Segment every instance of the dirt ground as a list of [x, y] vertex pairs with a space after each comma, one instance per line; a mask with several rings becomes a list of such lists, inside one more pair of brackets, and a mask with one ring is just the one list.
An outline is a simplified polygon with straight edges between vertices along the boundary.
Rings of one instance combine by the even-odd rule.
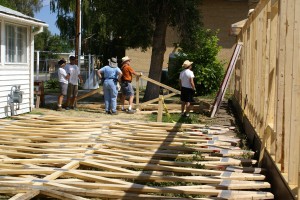
[[55, 109], [45, 108], [40, 108], [34, 109], [33, 113], [47, 115], [53, 115], [64, 116], [69, 117], [67, 116], [85, 118], [89, 118], [94, 119], [92, 118], [103, 119], [104, 121], [117, 120], [130, 120], [147, 121], [147, 117], [144, 116], [153, 113], [150, 111], [137, 111], [137, 112], [133, 114], [129, 114], [125, 112], [118, 111], [118, 115], [113, 115], [105, 114], [104, 109], [100, 107], [102, 106], [99, 104], [92, 104], [90, 105], [78, 105], [78, 110], [72, 110], [56, 111]]
[[[45, 96], [45, 107], [43, 108], [34, 109], [32, 113], [36, 114], [65, 116], [96, 119], [102, 119], [105, 121], [116, 120], [120, 120], [124, 121], [128, 120], [141, 121], [154, 121], [157, 117], [157, 105], [154, 104], [153, 109], [150, 105], [150, 109], [137, 110], [134, 114], [130, 114], [121, 111], [120, 102], [118, 102], [118, 115], [112, 115], [106, 114], [104, 109], [103, 94], [96, 94], [90, 97], [80, 100], [77, 105], [78, 109], [76, 110], [72, 110], [56, 111], [57, 95], [55, 94], [50, 94]], [[214, 118], [209, 118], [209, 109], [208, 111], [207, 106], [213, 103], [214, 99], [198, 99], [195, 107], [199, 108], [192, 114], [194, 118], [198, 118], [199, 123], [204, 124], [215, 125], [236, 126], [235, 119], [231, 108], [228, 104], [227, 101], [223, 101], [222, 105]], [[180, 113], [180, 104], [179, 97], [172, 97], [172, 99], [166, 100], [166, 104], [165, 104], [168, 109], [168, 111], [171, 115]], [[204, 102], [206, 106], [200, 106]], [[166, 116], [166, 111], [162, 113]]]
[[[77, 106], [77, 110], [67, 110], [63, 109], [63, 111], [56, 111], [57, 98], [57, 94], [46, 94], [45, 97], [45, 106], [39, 108], [35, 108], [32, 113], [52, 115], [77, 117], [86, 118], [93, 118], [102, 119], [106, 121], [109, 120], [136, 120], [147, 121], [147, 115], [151, 115], [151, 113], [156, 111], [144, 111], [136, 110], [135, 114], [130, 114], [126, 112], [121, 111], [120, 103], [118, 100], [118, 105], [117, 107], [118, 111], [118, 115], [114, 115], [106, 114], [105, 112], [103, 98], [103, 94], [94, 94], [94, 95], [78, 101]], [[79, 96], [87, 92], [85, 91], [80, 91]]]

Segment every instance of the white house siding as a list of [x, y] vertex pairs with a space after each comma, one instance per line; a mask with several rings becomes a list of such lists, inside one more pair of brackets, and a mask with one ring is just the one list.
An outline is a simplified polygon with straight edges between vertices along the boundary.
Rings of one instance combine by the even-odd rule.
[[[1, 19], [1, 23], [2, 24], [1, 29], [1, 41], [2, 45], [1, 52], [0, 78], [0, 118], [8, 117], [8, 116], [21, 114], [26, 113], [31, 111], [31, 102], [30, 104], [32, 90], [31, 87], [31, 72], [30, 68], [31, 60], [31, 46], [30, 33], [28, 30], [32, 26], [25, 26], [10, 20]], [[5, 25], [6, 23], [17, 26], [26, 27], [27, 31], [27, 62], [23, 64], [19, 63], [6, 63], [6, 54], [5, 56], [6, 49], [5, 45], [6, 41], [5, 34]], [[11, 90], [13, 86], [20, 86], [20, 89], [23, 93], [23, 99], [22, 103], [17, 103], [9, 104], [9, 94], [11, 94]], [[15, 90], [15, 88], [12, 89]]]
[[[0, 21], [1, 25], [0, 31], [1, 35], [0, 36], [1, 40], [0, 59], [0, 118], [4, 118], [12, 115], [17, 115], [25, 113], [30, 112], [33, 106], [33, 61], [34, 35], [40, 32], [42, 28], [48, 26], [43, 22], [35, 19], [24, 15], [23, 14], [4, 7], [0, 5]], [[27, 29], [27, 56], [26, 63], [6, 63], [6, 50], [5, 25], [6, 23], [13, 24], [11, 25], [26, 27]], [[23, 99], [21, 103], [13, 103], [13, 109], [11, 110], [9, 99], [9, 95], [11, 92], [13, 86], [20, 86], [20, 89], [23, 93]], [[39, 27], [39, 32], [32, 33], [32, 27]]]
[[7, 69], [0, 70], [0, 118], [5, 118], [3, 117], [11, 116], [11, 111], [9, 103], [9, 96], [8, 96], [11, 92], [12, 87], [15, 85], [20, 85], [21, 87], [20, 88], [23, 93], [23, 99], [22, 103], [18, 104], [19, 103], [14, 103], [14, 114], [16, 115], [24, 113], [29, 112], [31, 111], [30, 98], [31, 91], [30, 84], [30, 78], [29, 66], [20, 67], [12, 66], [10, 68], [14, 67], [16, 68], [12, 70], [6, 67], [5, 68]]

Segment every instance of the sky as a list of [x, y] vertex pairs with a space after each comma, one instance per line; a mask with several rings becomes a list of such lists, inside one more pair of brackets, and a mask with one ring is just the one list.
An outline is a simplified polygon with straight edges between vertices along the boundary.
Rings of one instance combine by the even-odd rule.
[[43, 6], [40, 11], [41, 12], [35, 13], [35, 18], [40, 20], [48, 24], [48, 28], [52, 35], [57, 34], [58, 34], [59, 36], [60, 32], [56, 26], [55, 24], [56, 22], [56, 13], [52, 13], [50, 10], [50, 0], [43, 0]]

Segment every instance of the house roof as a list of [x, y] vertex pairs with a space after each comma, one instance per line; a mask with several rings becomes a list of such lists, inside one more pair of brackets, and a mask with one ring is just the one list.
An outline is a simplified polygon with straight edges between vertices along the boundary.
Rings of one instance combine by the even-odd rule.
[[235, 36], [237, 36], [238, 35], [240, 31], [243, 27], [247, 21], [247, 19], [245, 19], [240, 21], [239, 21], [233, 24], [231, 24], [230, 33], [230, 35]]
[[25, 20], [29, 22], [33, 22], [34, 24], [38, 23], [43, 25], [46, 26], [48, 25], [44, 22], [35, 18], [22, 14], [22, 13], [11, 9], [0, 5], [0, 14], [13, 17], [16, 19]]

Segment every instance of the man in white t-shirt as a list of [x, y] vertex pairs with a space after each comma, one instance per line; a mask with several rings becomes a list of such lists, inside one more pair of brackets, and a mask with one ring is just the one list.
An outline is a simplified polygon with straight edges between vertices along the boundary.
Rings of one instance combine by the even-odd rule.
[[62, 59], [63, 60], [58, 61], [58, 65], [61, 67], [58, 70], [58, 78], [60, 85], [60, 95], [58, 97], [57, 109], [58, 111], [62, 111], [62, 104], [64, 96], [67, 95], [68, 84], [69, 74], [68, 76], [64, 68], [66, 65], [66, 61]]
[[81, 84], [83, 81], [81, 76], [79, 67], [75, 64], [76, 61], [75, 56], [70, 56], [70, 63], [66, 65], [65, 69], [68, 75], [70, 76], [68, 84], [67, 100], [67, 104], [66, 110], [73, 109], [75, 109], [76, 97], [77, 99], [78, 91], [78, 83], [79, 79]]
[[189, 117], [189, 113], [191, 109], [191, 102], [194, 102], [194, 96], [196, 88], [195, 89], [194, 78], [194, 74], [191, 70], [193, 62], [191, 62], [188, 60], [184, 61], [184, 62], [182, 66], [184, 69], [180, 74], [179, 79], [181, 91], [181, 115], [185, 117]]

